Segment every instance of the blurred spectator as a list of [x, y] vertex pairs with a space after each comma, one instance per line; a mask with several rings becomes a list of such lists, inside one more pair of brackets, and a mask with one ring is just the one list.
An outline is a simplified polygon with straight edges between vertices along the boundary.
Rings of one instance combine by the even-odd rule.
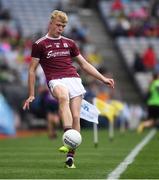
[[[149, 10], [152, 5], [152, 9], [156, 8], [155, 11], [158, 12], [158, 4], [158, 0], [154, 1], [154, 3], [153, 3], [149, 1], [142, 0], [137, 2], [136, 1], [124, 0], [111, 0], [110, 2], [106, 1], [101, 1], [101, 4], [100, 9], [106, 23], [111, 33], [115, 36], [141, 36], [152, 37], [150, 36], [158, 37], [159, 35], [159, 22], [156, 15], [151, 16], [151, 14], [154, 14], [154, 10]], [[108, 8], [106, 12], [104, 8], [101, 7], [105, 5]]]
[[151, 7], [152, 5], [151, 10], [151, 15], [154, 17], [159, 18], [159, 1], [157, 0], [152, 0], [151, 3], [152, 3]]
[[127, 36], [131, 28], [131, 25], [128, 19], [127, 18], [123, 18], [123, 17], [119, 19], [115, 27], [114, 34], [115, 38], [117, 36]]
[[141, 57], [140, 53], [136, 52], [135, 54], [133, 68], [135, 72], [145, 72], [145, 67], [143, 63], [142, 57]]
[[60, 118], [58, 113], [58, 109], [59, 109], [57, 101], [53, 98], [52, 97], [52, 96], [48, 90], [49, 89], [45, 86], [39, 86], [38, 91], [38, 95], [31, 105], [31, 113], [33, 113], [36, 117], [40, 118], [44, 118], [47, 121], [48, 133], [49, 138], [53, 139], [57, 137], [56, 130], [57, 126], [61, 125], [60, 124]]
[[98, 88], [97, 87], [96, 82], [92, 82], [94, 81], [90, 82], [87, 84], [86, 90], [87, 90], [85, 94], [84, 99], [91, 103], [93, 103], [93, 98], [97, 97], [96, 96], [96, 90], [94, 90]]
[[100, 64], [101, 66], [102, 60], [103, 60], [101, 55], [97, 49], [96, 49], [93, 45], [92, 50], [89, 54], [88, 52], [87, 59], [94, 67], [99, 68]]
[[157, 65], [157, 61], [155, 52], [152, 46], [149, 46], [145, 51], [143, 55], [143, 63], [146, 69], [146, 70], [151, 71], [153, 71], [154, 70], [156, 65]]
[[121, 0], [114, 0], [111, 7], [112, 11], [116, 13], [119, 13], [123, 10], [124, 6]]
[[147, 18], [149, 15], [148, 8], [146, 7], [140, 7], [140, 8], [133, 11], [129, 13], [128, 17], [131, 18], [137, 19], [135, 18], [143, 19]]
[[49, 138], [51, 138], [52, 139], [57, 137], [56, 130], [56, 128], [60, 126], [60, 117], [58, 112], [59, 110], [59, 108], [57, 100], [54, 99], [48, 90], [49, 89], [45, 89], [43, 93], [40, 95], [44, 98], [44, 102], [45, 108], [44, 106], [46, 113], [46, 117], [48, 130], [48, 134]]
[[39, 65], [36, 72], [37, 80], [37, 94], [38, 94], [34, 102], [32, 103], [31, 108], [31, 112], [35, 117], [40, 118], [44, 118], [45, 121], [47, 121], [48, 135], [50, 139], [52, 139], [56, 138], [57, 134], [56, 133], [56, 128], [60, 126], [60, 119], [59, 115], [58, 110], [59, 109], [57, 101], [53, 98], [46, 85], [46, 81], [43, 70], [40, 65]]
[[143, 122], [141, 122], [137, 130], [138, 130], [139, 134], [140, 133], [144, 130], [144, 128], [154, 127], [152, 126], [158, 126], [159, 128], [159, 75], [158, 73], [154, 73], [153, 75], [153, 79], [151, 83], [150, 84], [149, 90], [147, 98], [147, 107], [148, 115], [148, 119]]

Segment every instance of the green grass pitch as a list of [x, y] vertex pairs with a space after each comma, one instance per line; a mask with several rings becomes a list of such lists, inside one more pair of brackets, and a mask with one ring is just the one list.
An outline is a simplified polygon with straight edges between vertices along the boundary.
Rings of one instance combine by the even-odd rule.
[[[93, 130], [82, 130], [83, 141], [79, 149], [77, 149], [75, 161], [77, 168], [75, 169], [68, 169], [64, 168], [65, 155], [58, 152], [58, 149], [62, 144], [61, 140], [62, 132], [58, 132], [58, 138], [52, 141], [48, 139], [47, 134], [32, 137], [13, 139], [0, 140], [0, 179], [106, 179], [107, 175], [115, 168], [145, 136], [149, 131], [145, 132], [139, 136], [136, 132], [129, 131], [123, 134], [115, 131], [115, 138], [111, 143], [108, 138], [108, 132], [104, 129], [99, 131], [99, 144], [97, 148], [94, 147], [93, 140]], [[148, 179], [159, 178], [159, 152], [158, 154], [159, 146], [159, 138], [157, 134], [143, 149], [138, 155], [135, 160], [127, 169], [122, 175], [121, 178], [130, 179]]]

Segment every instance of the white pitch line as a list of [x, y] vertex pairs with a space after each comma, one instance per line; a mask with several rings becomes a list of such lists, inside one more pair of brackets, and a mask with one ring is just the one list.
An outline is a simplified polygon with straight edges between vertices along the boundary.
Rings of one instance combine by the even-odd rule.
[[122, 162], [109, 174], [108, 173], [107, 179], [117, 179], [115, 180], [119, 179], [121, 174], [125, 171], [129, 164], [130, 166], [131, 162], [132, 164], [135, 158], [138, 154], [149, 141], [153, 138], [157, 131], [155, 130], [157, 129], [152, 129], [154, 130], [151, 130], [149, 134], [134, 148]]

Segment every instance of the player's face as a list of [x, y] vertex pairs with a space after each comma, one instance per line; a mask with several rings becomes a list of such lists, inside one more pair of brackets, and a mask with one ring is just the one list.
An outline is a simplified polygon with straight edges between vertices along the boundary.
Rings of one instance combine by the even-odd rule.
[[58, 37], [62, 34], [66, 25], [66, 23], [63, 23], [59, 17], [57, 17], [57, 18], [53, 20], [50, 24], [50, 31], [53, 37], [57, 38]]

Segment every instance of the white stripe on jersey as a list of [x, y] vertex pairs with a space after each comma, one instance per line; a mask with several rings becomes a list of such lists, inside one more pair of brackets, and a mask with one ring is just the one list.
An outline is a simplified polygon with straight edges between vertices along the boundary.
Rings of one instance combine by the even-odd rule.
[[64, 36], [61, 36], [62, 38], [67, 40], [74, 41], [73, 39], [68, 38]]
[[35, 42], [37, 44], [46, 39], [46, 36], [43, 37], [39, 39]]
[[39, 58], [31, 57], [33, 58], [34, 58], [34, 59], [39, 61], [41, 59]]

